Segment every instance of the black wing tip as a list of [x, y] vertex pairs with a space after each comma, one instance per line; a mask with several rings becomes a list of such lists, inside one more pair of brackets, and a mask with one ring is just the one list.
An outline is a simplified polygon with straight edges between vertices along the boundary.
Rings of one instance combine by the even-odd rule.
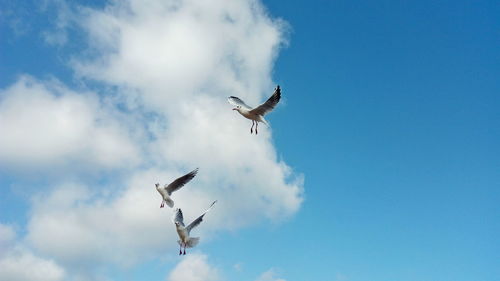
[[279, 85], [277, 85], [275, 89], [275, 93], [274, 94], [278, 96], [281, 96], [281, 89]]
[[281, 98], [281, 89], [279, 85], [278, 84], [273, 95], [271, 98], [273, 98], [277, 100], [278, 103]]
[[199, 168], [195, 168], [195, 169], [188, 173], [187, 176], [190, 176], [192, 178], [197, 175], [197, 174], [199, 170]]

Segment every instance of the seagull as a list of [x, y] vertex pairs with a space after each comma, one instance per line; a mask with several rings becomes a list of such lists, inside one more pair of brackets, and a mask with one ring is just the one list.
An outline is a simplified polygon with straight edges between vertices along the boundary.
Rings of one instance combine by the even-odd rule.
[[196, 169], [187, 174], [183, 176], [178, 178], [171, 183], [167, 185], [167, 183], [164, 187], [160, 187], [160, 183], [156, 183], [155, 186], [157, 190], [161, 195], [163, 199], [160, 208], [163, 208], [165, 203], [170, 207], [172, 208], [174, 206], [174, 202], [170, 197], [173, 192], [178, 190], [187, 183], [195, 177], [198, 171], [198, 167]]
[[228, 99], [229, 103], [236, 106], [236, 107], [232, 109], [237, 111], [243, 116], [248, 119], [252, 120], [251, 135], [253, 132], [253, 128], [255, 124], [255, 134], [258, 133], [257, 129], [259, 121], [269, 126], [268, 122], [264, 119], [264, 115], [271, 111], [277, 104], [280, 101], [281, 95], [280, 85], [277, 85], [273, 94], [267, 101], [257, 107], [252, 109], [251, 107], [244, 103], [244, 101], [239, 98], [231, 95]]
[[[184, 226], [183, 219], [183, 214], [181, 209], [179, 208], [176, 209], [174, 219], [174, 223], [176, 227], [176, 230], [180, 239], [177, 241], [180, 247], [179, 255], [186, 255], [186, 247], [192, 248], [198, 244], [200, 237], [189, 237], [190, 231], [201, 223], [205, 214], [210, 210], [217, 201], [216, 199], [205, 212], [192, 222], [186, 227]], [[184, 246], [184, 252], [181, 251]]]

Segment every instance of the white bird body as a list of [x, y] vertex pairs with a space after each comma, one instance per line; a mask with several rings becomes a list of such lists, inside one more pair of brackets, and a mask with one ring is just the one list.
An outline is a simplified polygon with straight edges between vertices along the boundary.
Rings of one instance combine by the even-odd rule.
[[178, 190], [187, 183], [195, 177], [198, 171], [198, 167], [196, 169], [187, 174], [183, 176], [178, 178], [169, 184], [167, 184], [163, 187], [161, 187], [159, 183], [155, 183], [156, 190], [159, 192], [163, 199], [160, 208], [163, 208], [165, 203], [170, 207], [172, 208], [174, 206], [174, 202], [171, 198], [170, 195], [171, 196], [173, 192]]
[[163, 203], [164, 201], [168, 206], [172, 208], [174, 206], [174, 202], [170, 197], [167, 191], [164, 187], [161, 187], [158, 183], [156, 186], [157, 191], [159, 192], [163, 199]]
[[[184, 225], [183, 220], [183, 214], [180, 208], [176, 209], [174, 218], [174, 222], [178, 236], [179, 236], [179, 240], [177, 241], [180, 246], [180, 250], [179, 255], [183, 253], [184, 255], [186, 254], [185, 249], [195, 247], [198, 243], [200, 239], [199, 237], [190, 237], [190, 233], [192, 229], [199, 225], [203, 220], [204, 215], [210, 210], [217, 201], [214, 201], [206, 211], [196, 219], [187, 226]], [[181, 251], [184, 246], [184, 252]]]
[[260, 122], [265, 124], [268, 125], [268, 122], [264, 119], [262, 115], [257, 114], [253, 113], [249, 110], [247, 110], [243, 108], [236, 108], [235, 110], [239, 112], [242, 116], [246, 118], [256, 122]]
[[250, 131], [253, 133], [253, 128], [255, 124], [255, 132], [257, 135], [258, 122], [264, 123], [269, 126], [268, 122], [264, 119], [264, 115], [273, 110], [279, 101], [281, 97], [281, 90], [279, 84], [275, 90], [273, 94], [267, 101], [255, 108], [251, 108], [251, 107], [244, 103], [244, 101], [237, 97], [231, 96], [228, 98], [228, 102], [236, 106], [233, 110], [237, 111], [243, 116], [248, 119], [252, 120], [252, 126]]
[[189, 234], [184, 226], [180, 225], [181, 224], [176, 224], [176, 230], [180, 239], [179, 242], [180, 243], [182, 243], [186, 244], [189, 240]]

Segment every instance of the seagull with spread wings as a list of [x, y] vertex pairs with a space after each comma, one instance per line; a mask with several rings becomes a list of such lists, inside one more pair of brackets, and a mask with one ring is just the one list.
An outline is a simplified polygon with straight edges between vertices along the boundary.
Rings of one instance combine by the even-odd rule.
[[167, 184], [163, 187], [161, 187], [159, 183], [156, 183], [155, 186], [158, 192], [159, 192], [163, 199], [160, 208], [164, 207], [165, 203], [170, 207], [172, 208], [174, 206], [174, 202], [170, 197], [172, 193], [178, 190], [195, 177], [198, 171], [198, 167], [196, 169], [187, 174], [183, 176], [178, 178], [171, 183], [167, 185]]
[[264, 119], [264, 115], [273, 110], [274, 108], [280, 100], [281, 94], [280, 86], [278, 85], [275, 90], [272, 96], [265, 102], [257, 107], [252, 109], [251, 107], [247, 105], [239, 98], [231, 95], [228, 99], [229, 103], [233, 104], [235, 106], [234, 110], [238, 111], [241, 115], [248, 119], [252, 120], [251, 134], [253, 132], [253, 128], [255, 124], [255, 134], [258, 133], [257, 129], [259, 121], [267, 125], [269, 125], [267, 121]]
[[[180, 208], [176, 209], [174, 217], [174, 223], [176, 227], [176, 230], [180, 239], [177, 241], [180, 246], [180, 250], [179, 255], [183, 254], [184, 256], [186, 253], [186, 248], [191, 248], [197, 245], [199, 241], [200, 237], [191, 237], [189, 236], [192, 229], [199, 225], [203, 220], [204, 215], [210, 210], [217, 201], [216, 199], [205, 212], [187, 226], [184, 225], [183, 218], [183, 214]], [[184, 246], [184, 251], [181, 250]]]

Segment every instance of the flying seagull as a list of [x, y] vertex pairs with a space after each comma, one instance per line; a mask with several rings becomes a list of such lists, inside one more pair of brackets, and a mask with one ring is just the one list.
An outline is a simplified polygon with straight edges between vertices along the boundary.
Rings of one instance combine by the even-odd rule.
[[264, 119], [264, 115], [271, 111], [277, 104], [280, 101], [281, 95], [280, 85], [277, 85], [273, 94], [267, 101], [257, 107], [252, 109], [251, 107], [244, 103], [244, 101], [239, 98], [231, 95], [228, 99], [229, 103], [230, 103], [236, 106], [236, 107], [232, 109], [237, 111], [243, 116], [248, 119], [252, 120], [252, 126], [250, 131], [253, 133], [253, 128], [255, 124], [255, 134], [258, 133], [257, 129], [259, 121], [267, 125], [269, 125], [267, 121]]
[[[200, 237], [190, 237], [190, 231], [201, 223], [205, 214], [210, 210], [217, 201], [216, 199], [205, 212], [192, 222], [186, 227], [183, 222], [183, 214], [181, 209], [177, 208], [175, 212], [174, 221], [178, 235], [180, 239], [177, 241], [180, 247], [179, 255], [186, 254], [186, 247], [191, 248], [197, 245], [199, 241]], [[184, 246], [184, 252], [181, 251]]]
[[173, 192], [178, 190], [187, 183], [195, 177], [198, 171], [198, 167], [196, 169], [187, 174], [183, 176], [178, 178], [171, 183], [167, 185], [167, 183], [164, 187], [160, 187], [160, 183], [156, 183], [155, 186], [157, 190], [161, 195], [163, 199], [160, 208], [163, 208], [165, 203], [170, 207], [172, 208], [174, 206], [174, 202], [170, 197]]

